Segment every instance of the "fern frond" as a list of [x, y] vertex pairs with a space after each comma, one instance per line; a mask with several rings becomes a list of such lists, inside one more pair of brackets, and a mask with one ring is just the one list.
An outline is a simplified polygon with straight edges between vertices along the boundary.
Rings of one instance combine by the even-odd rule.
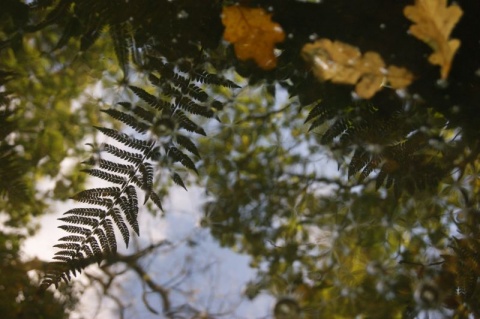
[[183, 180], [178, 173], [173, 173], [172, 178], [173, 182], [178, 185], [186, 190], [187, 190], [187, 189], [183, 181]]
[[161, 147], [159, 146], [155, 146], [150, 150], [148, 154], [146, 154], [146, 159], [149, 160], [157, 161], [161, 158], [162, 154], [161, 151]]
[[185, 94], [187, 94], [201, 102], [206, 102], [208, 98], [208, 94], [201, 88], [193, 84], [188, 84], [188, 85], [183, 92]]
[[73, 243], [78, 242], [82, 242], [85, 238], [84, 236], [72, 235], [68, 235], [70, 236], [65, 236], [60, 238], [59, 241], [69, 242]]
[[68, 225], [61, 225], [57, 227], [70, 233], [83, 235], [85, 236], [89, 236], [91, 232], [91, 230], [87, 228], [83, 227]]
[[194, 171], [198, 174], [198, 172], [193, 162], [187, 155], [182, 152], [177, 148], [173, 146], [167, 149], [166, 152], [168, 157], [172, 158], [173, 162], [179, 162], [185, 167]]
[[[72, 259], [72, 257], [68, 256], [59, 255], [55, 255], [52, 259], [65, 262], [66, 263], [71, 261]], [[68, 280], [70, 280], [69, 278]]]
[[190, 82], [189, 80], [183, 78], [179, 78], [172, 82], [162, 83], [159, 79], [155, 79], [156, 84], [161, 87], [162, 93], [168, 96], [173, 96], [177, 98], [181, 98], [183, 97], [191, 99], [192, 98], [202, 103], [207, 101], [209, 96], [203, 89]]
[[162, 211], [163, 211], [163, 206], [162, 208], [161, 200], [157, 193], [153, 192], [150, 195], [150, 197], [154, 204]]
[[348, 170], [348, 178], [349, 178], [354, 175], [367, 165], [367, 164], [370, 160], [370, 155], [365, 150], [361, 148], [357, 148], [355, 151], [353, 156], [350, 162]]
[[[219, 111], [223, 110], [224, 106], [225, 105], [221, 102], [217, 100], [215, 100], [211, 102], [210, 107], [217, 111]], [[218, 121], [218, 118], [217, 119]]]
[[69, 259], [75, 258], [74, 257], [78, 254], [73, 250], [63, 250], [55, 253], [55, 256], [65, 256], [70, 257]]
[[123, 218], [119, 209], [115, 207], [111, 210], [110, 209], [110, 214], [109, 214], [112, 218], [114, 222], [121, 234], [125, 243], [127, 248], [128, 248], [129, 241], [130, 235], [127, 225], [124, 223]]
[[200, 105], [185, 97], [184, 97], [179, 100], [176, 105], [186, 111], [192, 114], [202, 116], [206, 118], [211, 118], [214, 116], [214, 112], [206, 107]]
[[237, 88], [241, 88], [238, 85], [231, 81], [226, 79], [221, 78], [217, 75], [205, 72], [206, 71], [198, 71], [190, 73], [191, 76], [194, 80], [204, 84], [215, 85], [233, 89]]
[[143, 178], [140, 174], [136, 174], [131, 177], [130, 180], [132, 183], [133, 184], [139, 188], [142, 189], [143, 185]]
[[151, 189], [153, 182], [153, 167], [150, 163], [146, 162], [142, 163], [139, 167], [139, 169], [142, 175], [142, 188], [143, 190], [147, 190]]
[[72, 199], [80, 201], [80, 199], [84, 198], [88, 198], [99, 199], [102, 197], [116, 197], [120, 193], [121, 189], [117, 187], [107, 187], [103, 188], [98, 188], [90, 189], [82, 191], [71, 197]]
[[137, 235], [139, 235], [139, 227], [137, 219], [137, 213], [133, 207], [132, 208], [131, 203], [126, 197], [122, 196], [120, 200], [120, 206], [124, 214], [129, 225], [130, 225]]
[[135, 204], [139, 205], [136, 198], [136, 192], [133, 193], [130, 189], [130, 194], [126, 196], [121, 196], [117, 202], [121, 210], [125, 216], [128, 223], [137, 234], [139, 234], [139, 228], [137, 220], [138, 208]]
[[359, 182], [361, 182], [370, 175], [371, 172], [378, 167], [379, 162], [379, 158], [375, 158], [377, 157], [370, 159], [362, 171], [359, 180]]
[[191, 153], [199, 157], [200, 157], [200, 155], [198, 150], [196, 146], [189, 138], [185, 136], [180, 134], [176, 134], [176, 136], [175, 136], [177, 144], [183, 147]]
[[133, 174], [135, 170], [133, 165], [116, 163], [114, 162], [103, 159], [100, 159], [99, 163], [99, 167], [102, 169], [110, 171], [116, 173], [122, 174], [129, 177]]
[[151, 124], [154, 123], [156, 117], [155, 114], [144, 108], [138, 105], [136, 105], [132, 110], [132, 111], [135, 115]]
[[206, 136], [206, 132], [199, 126], [187, 117], [182, 111], [178, 110], [176, 110], [173, 116], [174, 119], [178, 122], [179, 126], [185, 129], [190, 132], [194, 132], [201, 135]]
[[71, 215], [71, 216], [60, 218], [57, 219], [59, 220], [68, 223], [72, 224], [83, 225], [89, 226], [93, 228], [97, 226], [99, 224], [98, 219], [94, 218], [79, 216], [75, 215]]
[[307, 117], [304, 122], [305, 123], [307, 123], [316, 118], [326, 113], [327, 113], [328, 109], [323, 106], [321, 100], [315, 102], [313, 107], [310, 111]]
[[139, 168], [142, 175], [142, 183], [141, 187], [144, 191], [145, 193], [145, 197], [144, 204], [148, 201], [153, 185], [153, 166], [149, 163], [143, 163]]
[[110, 250], [111, 253], [116, 253], [117, 249], [117, 245], [116, 240], [114, 229], [112, 224], [112, 220], [110, 218], [106, 218], [101, 225], [105, 230], [106, 236]]
[[126, 113], [113, 109], [107, 109], [105, 110], [100, 110], [103, 112], [118, 120], [134, 129], [136, 131], [142, 134], [143, 134], [148, 131], [149, 127], [149, 125], [136, 119], [136, 118]]
[[62, 244], [57, 244], [52, 247], [55, 247], [60, 249], [75, 250], [80, 250], [81, 246], [80, 244], [76, 243], [60, 243]]
[[77, 199], [77, 201], [88, 204], [95, 205], [104, 206], [108, 208], [113, 204], [113, 201], [109, 199], [105, 198], [95, 198], [91, 197], [93, 198], [81, 198]]
[[162, 87], [163, 83], [161, 82], [160, 78], [153, 74], [154, 73], [149, 73], [148, 75], [148, 79], [150, 82], [152, 84], [159, 87]]
[[135, 215], [135, 218], [138, 214], [138, 199], [136, 190], [134, 186], [130, 185], [129, 184], [125, 190], [125, 193], [127, 196], [132, 213]]
[[341, 119], [337, 121], [324, 133], [324, 134], [321, 139], [321, 143], [325, 145], [330, 143], [333, 139], [341, 134], [347, 130], [348, 126], [348, 121]]
[[132, 103], [123, 101], [119, 102], [116, 103], [119, 105], [120, 105], [126, 109], [126, 110], [131, 111], [132, 111], [134, 107], [133, 108]]
[[158, 110], [163, 111], [166, 107], [166, 103], [158, 99], [154, 96], [142, 89], [138, 87], [130, 85], [129, 87], [134, 93], [136, 95], [142, 100], [152, 107]]
[[86, 242], [90, 245], [91, 251], [93, 253], [93, 257], [96, 259], [97, 263], [100, 263], [102, 259], [103, 256], [102, 249], [101, 249], [96, 237], [92, 236], [91, 236], [87, 238]]
[[69, 210], [62, 215], [75, 215], [89, 217], [96, 217], [103, 218], [106, 214], [107, 213], [105, 210], [97, 208], [75, 208]]
[[108, 144], [104, 144], [102, 149], [107, 152], [119, 158], [138, 165], [142, 162], [143, 158], [141, 154], [125, 151], [118, 148], [112, 145]]
[[107, 128], [94, 126], [94, 128], [95, 128], [100, 131], [107, 136], [113, 138], [119, 142], [127, 146], [143, 152], [145, 152], [149, 149], [151, 145], [150, 142], [143, 140], [137, 139], [127, 135], [127, 134], [116, 131], [117, 130]]
[[108, 240], [106, 235], [102, 227], [97, 227], [93, 233], [98, 239], [99, 245], [101, 249], [101, 253], [103, 254], [104, 252], [108, 254], [113, 252], [115, 251], [112, 251]]
[[132, 209], [130, 205], [130, 203], [127, 197], [125, 196], [121, 196], [117, 201], [116, 203], [119, 207], [121, 211], [125, 214], [126, 211], [130, 211]]
[[113, 174], [105, 172], [99, 169], [85, 169], [81, 171], [89, 174], [91, 174], [90, 175], [101, 179], [112, 183], [117, 184], [123, 185], [126, 181], [123, 177]]
[[172, 96], [170, 97], [180, 98], [184, 95], [183, 91], [181, 87], [183, 84], [183, 86], [187, 85], [188, 87], [188, 81], [186, 80], [172, 82], [168, 81], [166, 82], [162, 82], [159, 78], [158, 81], [157, 85], [161, 90], [162, 94], [166, 96]]

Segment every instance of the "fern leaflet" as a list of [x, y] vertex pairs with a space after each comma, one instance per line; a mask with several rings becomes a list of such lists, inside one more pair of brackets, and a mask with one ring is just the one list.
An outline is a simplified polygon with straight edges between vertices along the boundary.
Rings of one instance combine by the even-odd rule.
[[147, 131], [148, 131], [149, 125], [143, 122], [137, 120], [135, 117], [123, 112], [113, 109], [109, 109], [105, 110], [100, 110], [103, 112], [108, 114], [112, 117], [131, 127], [136, 131], [143, 134]]
[[167, 155], [171, 158], [172, 158], [173, 162], [179, 162], [185, 167], [194, 171], [198, 174], [198, 172], [193, 162], [187, 155], [182, 152], [177, 148], [172, 146], [172, 147], [167, 148]]

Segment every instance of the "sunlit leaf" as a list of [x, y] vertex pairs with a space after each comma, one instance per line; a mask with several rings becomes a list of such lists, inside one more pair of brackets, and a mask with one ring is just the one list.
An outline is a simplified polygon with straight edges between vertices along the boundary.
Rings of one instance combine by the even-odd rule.
[[430, 46], [434, 52], [430, 55], [428, 59], [430, 63], [441, 67], [441, 78], [446, 79], [450, 71], [453, 58], [461, 43], [459, 39], [450, 39], [450, 35], [453, 29], [463, 14], [462, 8], [455, 4], [447, 6], [447, 0], [415, 0], [414, 5], [406, 6], [404, 10], [404, 15], [414, 23], [408, 30], [414, 36]]
[[241, 6], [228, 6], [223, 8], [222, 17], [222, 22], [225, 26], [224, 39], [234, 45], [236, 56], [241, 60], [254, 59], [258, 66], [266, 70], [272, 69], [276, 67], [276, 57], [274, 52], [275, 44], [284, 41], [285, 35], [280, 25], [271, 21], [271, 14], [266, 13], [262, 8], [249, 8]]
[[321, 81], [331, 81], [335, 83], [355, 85], [355, 92], [362, 98], [369, 99], [385, 85], [387, 84], [396, 89], [407, 87], [413, 80], [413, 75], [406, 69], [394, 66], [387, 68], [382, 58], [378, 53], [370, 51], [366, 52], [362, 55], [359, 49], [351, 45], [338, 41], [332, 41], [328, 39], [321, 39], [305, 45], [302, 50], [302, 56], [307, 62], [311, 64], [314, 75]]

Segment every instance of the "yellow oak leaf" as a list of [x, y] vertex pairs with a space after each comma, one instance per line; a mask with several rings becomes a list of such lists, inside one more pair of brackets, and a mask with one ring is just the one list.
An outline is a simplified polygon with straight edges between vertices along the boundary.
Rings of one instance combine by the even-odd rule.
[[393, 89], [399, 89], [407, 87], [413, 80], [413, 76], [407, 69], [394, 66], [386, 67], [385, 63], [380, 55], [376, 52], [368, 51], [362, 55], [359, 49], [351, 45], [338, 41], [332, 41], [328, 39], [320, 39], [312, 43], [306, 44], [302, 49], [302, 58], [312, 65], [312, 70], [315, 76], [322, 81], [331, 81], [335, 83], [355, 85], [355, 91], [358, 96], [365, 99], [369, 99], [385, 85], [388, 83]]
[[258, 66], [266, 70], [272, 69], [276, 67], [277, 60], [274, 52], [275, 44], [284, 41], [285, 35], [280, 25], [271, 21], [271, 15], [260, 8], [251, 8], [239, 6], [228, 6], [223, 8], [222, 15], [222, 22], [225, 27], [224, 39], [233, 44], [237, 58], [241, 60], [254, 59]]
[[453, 58], [461, 43], [459, 39], [449, 39], [451, 32], [463, 14], [463, 12], [458, 5], [452, 5], [447, 7], [447, 0], [415, 0], [414, 5], [406, 6], [404, 10], [404, 16], [414, 23], [408, 30], [414, 36], [429, 45], [434, 51], [429, 58], [429, 62], [434, 65], [439, 65], [441, 68], [441, 78], [446, 79], [450, 71]]

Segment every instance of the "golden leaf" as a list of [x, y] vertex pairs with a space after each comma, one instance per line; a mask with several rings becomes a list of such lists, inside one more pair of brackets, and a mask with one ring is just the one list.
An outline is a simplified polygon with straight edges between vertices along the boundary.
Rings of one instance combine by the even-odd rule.
[[271, 21], [271, 14], [266, 13], [263, 9], [258, 8], [250, 8], [239, 6], [228, 6], [223, 8], [222, 17], [222, 22], [225, 27], [224, 39], [234, 45], [235, 53], [240, 60], [254, 59], [258, 66], [266, 70], [272, 69], [276, 67], [276, 57], [274, 53], [275, 44], [284, 41], [285, 35], [280, 25]]
[[398, 67], [394, 65], [392, 65], [388, 67], [387, 72], [387, 81], [389, 84], [391, 88], [398, 89], [404, 88], [411, 84], [411, 83], [413, 79], [413, 75], [407, 69], [402, 67]]
[[429, 58], [429, 62], [434, 65], [439, 65], [441, 68], [441, 78], [446, 79], [450, 71], [453, 58], [460, 45], [460, 40], [456, 39], [449, 40], [450, 35], [454, 27], [462, 16], [463, 12], [458, 5], [452, 5], [447, 7], [447, 0], [415, 0], [414, 5], [406, 6], [404, 10], [405, 17], [415, 23], [409, 28], [409, 32], [414, 36], [429, 45], [434, 51]]
[[338, 41], [333, 42], [328, 39], [320, 39], [313, 43], [307, 44], [302, 48], [302, 57], [312, 65], [312, 70], [314, 74], [319, 80], [324, 81], [330, 80], [335, 83], [356, 85], [355, 91], [359, 97], [369, 99], [387, 83], [394, 89], [399, 89], [407, 87], [413, 80], [413, 76], [408, 70], [394, 66], [386, 67], [382, 58], [378, 53], [370, 51], [362, 55], [359, 49], [348, 44]]

